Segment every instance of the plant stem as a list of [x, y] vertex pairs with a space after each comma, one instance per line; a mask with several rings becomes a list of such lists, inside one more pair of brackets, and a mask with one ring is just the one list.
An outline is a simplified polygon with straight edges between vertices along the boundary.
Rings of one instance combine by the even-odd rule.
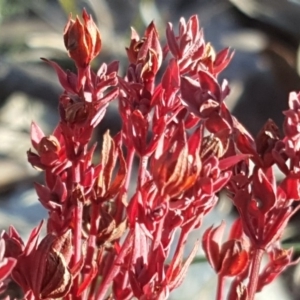
[[128, 188], [130, 183], [130, 179], [132, 174], [131, 174], [132, 172], [133, 160], [135, 152], [134, 148], [130, 147], [132, 148], [128, 149], [128, 153], [126, 159], [127, 172], [126, 177], [125, 186], [124, 186], [126, 193], [128, 190]]
[[258, 281], [259, 274], [261, 261], [264, 253], [264, 250], [262, 249], [255, 249], [254, 252], [254, 256], [252, 265], [251, 272], [249, 280], [248, 289], [248, 299], [250, 300], [254, 300], [254, 297], [256, 292]]
[[225, 277], [222, 275], [218, 275], [218, 279], [217, 290], [216, 300], [221, 300], [223, 299], [223, 295], [225, 282]]
[[96, 246], [96, 237], [98, 229], [99, 220], [100, 216], [99, 214], [100, 210], [100, 204], [96, 203], [93, 203], [91, 206], [91, 211], [92, 209], [91, 216], [91, 228], [89, 234], [88, 242], [88, 246], [86, 259], [86, 263], [89, 267], [90, 266], [93, 260], [93, 258]]
[[[75, 207], [75, 216], [74, 241], [74, 262], [73, 266], [80, 262], [81, 258], [81, 242], [82, 222], [82, 202], [78, 201], [77, 205]], [[78, 299], [78, 297], [74, 298], [77, 293], [80, 283], [80, 275], [79, 275], [74, 279], [73, 288], [73, 299]]]
[[112, 281], [117, 274], [122, 264], [124, 258], [127, 254], [130, 247], [132, 247], [133, 235], [133, 231], [130, 231], [127, 236], [121, 249], [118, 255], [110, 269], [108, 273], [102, 281], [97, 293], [96, 298], [98, 300], [102, 300], [104, 297]]
[[116, 199], [116, 207], [115, 220], [118, 225], [122, 220], [124, 211], [123, 208], [123, 198], [127, 196], [128, 191], [131, 177], [132, 173], [133, 162], [135, 153], [135, 151], [133, 147], [129, 147], [126, 159], [126, 163], [127, 169], [125, 182], [117, 198]]
[[74, 233], [75, 247], [74, 251], [75, 253], [75, 264], [79, 262], [81, 259], [81, 240], [82, 222], [82, 208], [83, 210], [82, 202], [78, 201], [78, 202], [75, 208], [75, 229]]
[[[88, 246], [86, 258], [85, 262], [85, 266], [91, 267], [92, 269], [92, 263], [94, 258], [96, 247], [96, 236], [97, 234], [100, 215], [99, 214], [100, 208], [100, 204], [94, 202], [91, 206], [92, 213], [91, 214], [91, 227], [88, 239]], [[86, 288], [82, 295], [82, 299], [87, 299], [88, 293], [90, 291]], [[88, 275], [89, 274], [85, 274], [83, 280], [83, 282]], [[97, 277], [93, 280], [97, 280]]]
[[143, 158], [142, 156], [140, 160], [139, 171], [139, 186], [141, 187], [145, 183], [146, 177], [146, 173], [148, 162], [148, 156], [143, 156]]
[[[78, 199], [74, 199], [75, 204], [74, 213], [74, 253], [73, 266], [80, 262], [81, 258], [81, 243], [82, 225], [83, 203]], [[72, 171], [73, 175], [72, 174], [73, 180], [73, 187], [74, 189], [78, 188], [78, 184], [80, 183], [80, 166], [78, 162], [74, 162], [73, 165]], [[76, 296], [80, 283], [80, 275], [79, 275], [74, 279], [73, 286], [73, 299], [79, 299]]]

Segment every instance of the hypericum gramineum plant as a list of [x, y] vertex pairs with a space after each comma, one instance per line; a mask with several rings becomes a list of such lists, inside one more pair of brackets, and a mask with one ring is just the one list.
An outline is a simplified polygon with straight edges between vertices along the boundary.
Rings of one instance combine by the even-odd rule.
[[[199, 246], [199, 240], [187, 258], [183, 259], [184, 246], [191, 231], [201, 226], [203, 217], [213, 209], [218, 201], [218, 191], [225, 189], [239, 212], [239, 219], [233, 224], [227, 241], [221, 242], [226, 223], [207, 229], [202, 239], [202, 246], [209, 262], [219, 276], [215, 299], [225, 299], [223, 286], [227, 276], [233, 278], [227, 299], [254, 299], [255, 294], [272, 281], [288, 266], [292, 264], [292, 250], [282, 250], [279, 240], [290, 218], [300, 207], [293, 202], [299, 200], [300, 162], [300, 94], [292, 93], [289, 102], [290, 109], [285, 112], [284, 138], [280, 137], [276, 125], [271, 121], [267, 122], [255, 140], [230, 113], [224, 101], [229, 92], [227, 81], [218, 82], [218, 75], [230, 62], [232, 55], [227, 48], [216, 54], [210, 44], [205, 42], [196, 15], [187, 21], [180, 19], [177, 35], [171, 24], [167, 25], [166, 34], [167, 44], [162, 48], [154, 23], [148, 26], [142, 38], [132, 29], [130, 46], [126, 48], [129, 64], [125, 77], [118, 76], [118, 62], [103, 64], [95, 74], [89, 65], [101, 50], [101, 36], [91, 17], [83, 10], [82, 21], [69, 19], [64, 32], [64, 41], [70, 57], [76, 64], [77, 74], [63, 70], [54, 62], [43, 59], [54, 68], [64, 91], [59, 100], [60, 121], [52, 135], [46, 137], [37, 124], [32, 123], [31, 136], [33, 150], [28, 150], [28, 160], [34, 167], [45, 171], [45, 185], [34, 184], [41, 204], [48, 210], [47, 235], [38, 243], [42, 223], [33, 230], [28, 241], [24, 243], [14, 228], [2, 233], [0, 244], [0, 275], [3, 292], [10, 279], [16, 281], [23, 290], [25, 299], [139, 299], [143, 300], [167, 299], [171, 291], [181, 284]], [[96, 146], [90, 144], [95, 127], [100, 125], [108, 105], [113, 100], [118, 101], [120, 115], [123, 122], [122, 130], [115, 137], [105, 134], [99, 164], [94, 154]], [[276, 184], [273, 167], [277, 165], [285, 176], [281, 184]], [[268, 254], [269, 261], [265, 269], [259, 269], [263, 254]], [[140, 160], [136, 178], [132, 171], [134, 156]], [[170, 251], [176, 230], [180, 234], [171, 256]], [[128, 191], [131, 181], [136, 187], [133, 196], [128, 199]], [[253, 171], [249, 169], [250, 160], [254, 165]]]

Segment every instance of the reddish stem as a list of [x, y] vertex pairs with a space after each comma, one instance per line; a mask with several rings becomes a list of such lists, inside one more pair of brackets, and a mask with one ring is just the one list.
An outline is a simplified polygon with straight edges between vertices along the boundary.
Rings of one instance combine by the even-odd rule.
[[129, 185], [132, 171], [133, 161], [134, 156], [135, 152], [134, 147], [133, 149], [132, 147], [128, 149], [128, 152], [126, 160], [127, 171], [125, 184], [124, 187], [124, 188], [127, 193]]
[[146, 173], [148, 162], [149, 157], [147, 156], [142, 156], [140, 160], [139, 169], [138, 180], [140, 188], [145, 183], [146, 179]]
[[130, 231], [127, 236], [125, 240], [121, 250], [116, 258], [114, 263], [111, 267], [109, 271], [101, 283], [101, 284], [98, 290], [96, 297], [97, 300], [102, 300], [106, 294], [107, 291], [114, 278], [117, 274], [124, 258], [127, 254], [130, 247], [132, 247], [132, 241], [133, 231]]
[[83, 207], [82, 206], [82, 202], [78, 201], [78, 202], [75, 208], [75, 238], [74, 236], [75, 242], [75, 263], [78, 263], [81, 259], [81, 241], [82, 223], [82, 211]]
[[[81, 242], [82, 222], [82, 202], [78, 201], [77, 205], [75, 207], [75, 213], [74, 220], [75, 224], [74, 233], [74, 261], [73, 265], [78, 264], [81, 259]], [[76, 296], [80, 283], [80, 275], [79, 275], [74, 279], [73, 286], [73, 299], [80, 299]]]
[[91, 218], [91, 228], [89, 233], [88, 244], [87, 256], [86, 261], [87, 265], [91, 265], [96, 246], [96, 237], [98, 230], [99, 221], [100, 215], [100, 207], [101, 205], [97, 203], [93, 203], [91, 207], [92, 211]]
[[220, 300], [224, 299], [223, 297], [225, 281], [225, 277], [222, 275], [218, 275], [218, 279], [217, 290], [216, 300]]
[[125, 183], [119, 194], [116, 198], [116, 209], [115, 218], [117, 225], [121, 222], [124, 215], [124, 207], [122, 203], [124, 195], [125, 197], [128, 192], [131, 176], [135, 151], [133, 147], [128, 148], [128, 153], [126, 159], [126, 163], [127, 169]]
[[[81, 239], [82, 229], [82, 222], [83, 206], [82, 202], [78, 201], [78, 199], [75, 199], [74, 218], [74, 253], [73, 266], [80, 262], [81, 258], [81, 247], [82, 243]], [[80, 183], [80, 166], [78, 162], [74, 162], [73, 165], [72, 171], [73, 183], [73, 187], [76, 188], [77, 184]], [[73, 291], [73, 299], [79, 299], [76, 296], [80, 283], [80, 275], [79, 275], [74, 279], [72, 291]]]
[[259, 273], [261, 262], [264, 252], [264, 250], [262, 249], [255, 249], [254, 251], [254, 255], [252, 265], [251, 272], [249, 280], [248, 289], [248, 299], [250, 300], [254, 300], [254, 298], [257, 288]]
[[96, 286], [98, 282], [98, 276], [96, 276], [92, 282], [89, 288], [89, 295], [87, 299], [90, 300], [95, 300], [95, 296]]
[[[98, 231], [98, 227], [100, 215], [99, 213], [100, 209], [100, 204], [96, 203], [93, 203], [91, 207], [92, 211], [91, 220], [91, 228], [89, 233], [88, 242], [88, 246], [86, 258], [85, 263], [85, 267], [93, 267], [92, 266], [92, 264], [94, 257], [96, 246], [96, 236]], [[87, 289], [83, 292], [82, 297], [83, 299], [87, 299], [87, 297], [89, 290]], [[97, 281], [97, 277], [93, 280]], [[88, 276], [86, 273], [84, 277]], [[89, 269], [85, 268], [85, 271]]]

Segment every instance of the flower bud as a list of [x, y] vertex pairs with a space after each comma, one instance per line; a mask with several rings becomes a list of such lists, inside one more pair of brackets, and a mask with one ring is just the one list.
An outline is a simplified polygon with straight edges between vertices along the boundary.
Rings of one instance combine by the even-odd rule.
[[100, 33], [93, 20], [91, 16], [87, 14], [88, 13], [83, 9], [83, 25], [77, 16], [75, 21], [70, 18], [65, 28], [64, 33], [64, 42], [65, 46], [69, 53], [69, 56], [74, 60], [77, 67], [81, 68], [85, 68], [99, 53], [101, 49], [101, 40]]

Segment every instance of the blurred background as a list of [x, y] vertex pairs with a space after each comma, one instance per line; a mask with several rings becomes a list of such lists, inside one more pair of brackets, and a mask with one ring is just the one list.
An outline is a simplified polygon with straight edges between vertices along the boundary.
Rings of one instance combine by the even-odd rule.
[[[75, 69], [68, 58], [63, 44], [62, 33], [70, 12], [74, 15], [80, 14], [83, 7], [92, 14], [101, 31], [103, 47], [99, 60], [94, 64], [95, 68], [103, 62], [108, 62], [116, 59], [121, 61], [120, 73], [123, 74], [126, 66], [125, 47], [129, 45], [131, 25], [142, 35], [149, 22], [154, 19], [163, 42], [166, 22], [172, 22], [176, 29], [180, 17], [189, 18], [192, 14], [197, 14], [204, 29], [205, 40], [210, 42], [217, 51], [229, 46], [236, 51], [230, 66], [222, 73], [221, 79], [225, 78], [230, 82], [231, 92], [227, 102], [236, 117], [255, 135], [268, 118], [272, 118], [280, 127], [283, 120], [282, 110], [286, 110], [289, 91], [300, 90], [300, 56], [299, 52], [300, 30], [300, 0], [138, 0], [26, 0], [0, 0], [0, 229], [7, 229], [9, 224], [13, 224], [26, 240], [30, 231], [46, 214], [32, 189], [32, 182], [36, 180], [41, 181], [43, 177], [27, 163], [26, 152], [30, 147], [29, 128], [32, 120], [36, 121], [47, 135], [52, 131], [58, 119], [57, 106], [59, 96], [62, 91], [52, 69], [39, 59], [43, 57], [54, 60], [66, 69]], [[210, 267], [206, 263], [193, 265], [188, 276], [183, 285], [178, 291], [172, 294], [171, 299], [213, 299], [216, 279]], [[274, 299], [300, 299], [299, 285], [300, 279], [300, 267], [293, 267], [256, 299], [265, 299], [270, 296]], [[116, 104], [112, 104], [99, 129], [99, 137], [109, 128], [115, 133], [120, 126]], [[234, 217], [231, 207], [221, 204], [203, 224], [203, 229], [224, 218], [228, 224]], [[297, 215], [286, 231], [285, 241], [295, 243], [300, 240], [299, 223]], [[186, 248], [191, 248], [194, 240], [200, 236], [199, 232], [195, 232]]]

